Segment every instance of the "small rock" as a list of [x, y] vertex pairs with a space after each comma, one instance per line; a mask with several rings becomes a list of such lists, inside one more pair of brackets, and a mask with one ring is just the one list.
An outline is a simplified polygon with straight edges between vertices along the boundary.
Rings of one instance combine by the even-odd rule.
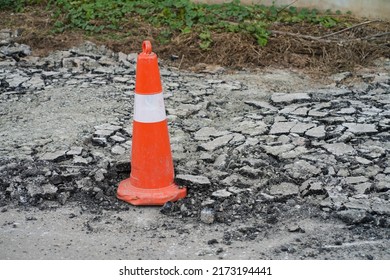
[[71, 147], [70, 151], [66, 152], [66, 155], [73, 156], [78, 156], [82, 154], [83, 150], [83, 148], [81, 147]]
[[390, 203], [387, 202], [389, 201], [380, 200], [382, 199], [378, 199], [374, 201], [373, 201], [371, 205], [372, 211], [381, 215], [390, 215]]
[[41, 194], [42, 192], [42, 191], [41, 187], [33, 184], [30, 184], [27, 186], [27, 190], [28, 194], [30, 197], [34, 197]]
[[365, 183], [357, 184], [358, 185], [353, 185], [353, 187], [357, 194], [364, 194], [370, 190], [372, 186], [372, 183], [366, 182]]
[[384, 192], [390, 189], [390, 176], [382, 176], [382, 174], [378, 175], [380, 176], [376, 176], [376, 177], [378, 181], [376, 185], [376, 189], [381, 192]]
[[282, 184], [276, 185], [271, 186], [270, 190], [270, 194], [273, 195], [289, 196], [290, 195], [297, 195], [299, 194], [299, 190], [298, 186], [292, 183], [283, 182]]
[[221, 189], [223, 190], [218, 190], [212, 193], [213, 198], [214, 197], [221, 198], [226, 198], [231, 196], [233, 194], [225, 189]]
[[233, 174], [229, 176], [228, 176], [221, 181], [219, 182], [222, 183], [224, 185], [229, 186], [240, 185], [244, 184], [243, 183], [242, 177], [237, 175], [238, 174]]
[[274, 93], [271, 97], [272, 102], [277, 103], [288, 103], [298, 101], [309, 100], [312, 98], [306, 93]]
[[11, 43], [12, 37], [12, 31], [9, 29], [3, 29], [1, 30], [0, 31], [0, 46], [5, 45], [7, 45]]
[[120, 155], [124, 154], [126, 152], [125, 148], [121, 147], [123, 146], [116, 145], [112, 147], [111, 151], [113, 154]]
[[127, 83], [129, 82], [129, 78], [127, 77], [123, 77], [119, 76], [121, 77], [115, 77], [113, 78], [113, 82], [120, 83]]
[[114, 133], [117, 132], [117, 131], [122, 129], [122, 127], [120, 126], [107, 123], [106, 124], [98, 125], [99, 126], [94, 126], [95, 130], [106, 130], [110, 131]]
[[367, 212], [371, 212], [371, 208], [370, 201], [367, 199], [359, 199], [349, 198], [348, 202], [345, 202], [344, 205], [346, 208], [351, 209], [363, 210]]
[[353, 177], [349, 177], [345, 178], [346, 183], [351, 184], [363, 183], [368, 181], [368, 178], [367, 178], [363, 176], [357, 176]]
[[105, 169], [101, 169], [103, 168], [99, 169], [96, 171], [94, 176], [95, 180], [95, 181], [100, 182], [104, 180], [105, 179], [105, 175], [107, 172], [107, 170]]
[[125, 142], [126, 140], [125, 138], [115, 135], [113, 136], [111, 136], [110, 139], [115, 142], [120, 143]]
[[289, 136], [285, 135], [280, 135], [278, 138], [278, 142], [281, 142], [283, 144], [287, 144], [291, 142], [291, 138]]
[[331, 80], [332, 79], [337, 83], [341, 82], [347, 78], [351, 77], [352, 75], [352, 73], [350, 72], [341, 72], [343, 73], [338, 73], [331, 76]]
[[244, 103], [255, 107], [258, 108], [262, 108], [267, 109], [271, 111], [277, 111], [278, 109], [278, 108], [273, 106], [267, 102], [263, 101], [245, 101]]
[[206, 199], [208, 200], [202, 201], [201, 206], [206, 207], [204, 206], [209, 206], [214, 205], [216, 201], [210, 198]]
[[302, 134], [306, 132], [308, 130], [316, 126], [312, 123], [306, 123], [298, 122], [290, 129], [290, 133]]
[[307, 107], [300, 107], [298, 108], [292, 112], [291, 113], [291, 114], [299, 116], [307, 116], [307, 114], [309, 110]]
[[122, 52], [118, 52], [117, 55], [118, 55], [117, 59], [119, 63], [120, 62], [126, 65], [127, 66], [129, 62], [127, 58], [128, 58], [128, 55]]
[[200, 154], [199, 159], [200, 159], [206, 162], [213, 162], [214, 158], [212, 154], [210, 153], [204, 152]]
[[100, 66], [98, 62], [96, 60], [86, 56], [85, 57], [81, 56], [77, 57], [66, 57], [62, 58], [62, 66], [65, 68], [70, 69], [75, 68], [80, 71], [84, 68], [88, 70], [91, 70], [96, 68]]
[[320, 182], [311, 182], [308, 189], [302, 193], [303, 196], [310, 195], [318, 195], [325, 194], [326, 192], [324, 188], [322, 183]]
[[311, 110], [308, 112], [308, 116], [311, 117], [325, 117], [330, 114], [328, 113], [330, 112], [326, 112], [315, 110]]
[[57, 198], [57, 200], [61, 203], [59, 204], [63, 205], [65, 204], [67, 200], [70, 196], [69, 192], [63, 192], [59, 194]]
[[228, 191], [232, 193], [236, 194], [246, 191], [246, 189], [242, 189], [232, 186], [228, 188]]
[[348, 177], [350, 174], [349, 170], [345, 168], [340, 168], [338, 172], [337, 171], [337, 176], [344, 177]]
[[365, 165], [368, 165], [372, 163], [373, 162], [369, 160], [362, 157], [356, 156], [355, 158], [357, 162]]
[[261, 171], [258, 169], [253, 168], [248, 166], [245, 166], [241, 168], [240, 167], [239, 172], [240, 174], [246, 177], [255, 179], [259, 177], [259, 174], [261, 174]]
[[160, 209], [160, 213], [164, 214], [168, 214], [173, 212], [174, 210], [174, 206], [175, 206], [173, 202], [169, 201], [165, 203]]
[[222, 154], [218, 156], [215, 161], [214, 164], [213, 164], [216, 169], [223, 170], [227, 164], [227, 162], [228, 158], [226, 154]]
[[215, 239], [212, 239], [207, 242], [209, 246], [210, 245], [218, 244], [218, 241]]
[[88, 159], [84, 158], [80, 156], [75, 156], [73, 159], [73, 163], [83, 165], [87, 165], [89, 163]]
[[274, 156], [277, 156], [281, 154], [289, 151], [295, 148], [295, 145], [291, 144], [283, 144], [285, 145], [269, 146], [265, 146], [261, 147], [265, 150], [265, 152]]
[[200, 215], [200, 219], [203, 223], [210, 224], [214, 223], [215, 219], [215, 213], [214, 209], [208, 208], [204, 208], [203, 210], [202, 208]]
[[354, 114], [356, 111], [356, 109], [352, 107], [348, 108], [343, 108], [336, 113], [340, 114], [344, 114], [347, 115]]
[[326, 134], [325, 127], [324, 125], [316, 127], [310, 129], [305, 132], [305, 135], [315, 138], [319, 139], [323, 139], [324, 138]]
[[93, 73], [102, 74], [114, 74], [114, 68], [112, 67], [106, 67], [100, 66], [91, 70], [93, 70]]
[[[264, 134], [266, 131], [268, 126], [262, 121], [258, 120], [254, 121], [249, 121], [245, 120], [240, 122], [235, 126], [231, 128], [231, 131], [238, 132], [239, 132], [246, 135], [254, 136]], [[244, 138], [242, 141], [245, 140]]]
[[63, 177], [55, 172], [53, 172], [49, 180], [52, 184], [56, 185], [60, 185], [59, 184], [63, 183]]
[[288, 226], [288, 231], [291, 232], [305, 233], [305, 230], [300, 227], [299, 225], [295, 224]]
[[268, 201], [273, 201], [275, 200], [275, 196], [272, 196], [266, 193], [260, 193], [261, 196], [263, 200]]
[[114, 131], [110, 130], [97, 130], [94, 132], [94, 136], [99, 137], [108, 137], [112, 135], [113, 133], [114, 135]]
[[43, 77], [46, 78], [50, 78], [58, 76], [60, 76], [61, 73], [56, 71], [43, 71], [42, 74]]
[[301, 146], [299, 146], [294, 149], [283, 153], [278, 156], [283, 159], [297, 158], [299, 156], [304, 154], [308, 152], [308, 151], [305, 147]]
[[107, 145], [107, 139], [102, 137], [92, 137], [91, 142], [92, 140], [92, 143], [99, 146], [104, 147]]
[[222, 136], [211, 141], [200, 145], [199, 147], [200, 147], [207, 151], [213, 151], [221, 147], [226, 146], [233, 137], [231, 134], [229, 135]]
[[66, 156], [67, 151], [56, 151], [58, 152], [46, 153], [39, 158], [42, 160], [58, 162], [63, 160], [67, 157]]
[[375, 125], [373, 124], [369, 124], [351, 123], [344, 123], [343, 126], [347, 127], [349, 132], [351, 132], [358, 135], [361, 134], [375, 133], [378, 132]]
[[273, 124], [269, 133], [270, 134], [277, 134], [275, 135], [281, 134], [285, 134], [290, 132], [290, 130], [297, 124], [294, 122], [277, 122]]
[[45, 184], [43, 185], [42, 186], [42, 194], [46, 196], [52, 196], [56, 194], [58, 190], [58, 188], [51, 184]]
[[24, 83], [23, 82], [23, 86], [32, 90], [39, 90], [44, 88], [45, 87], [45, 83], [44, 82], [40, 76], [35, 75], [31, 77], [30, 80], [29, 80]]
[[0, 53], [2, 53], [6, 56], [12, 56], [16, 55], [22, 57], [28, 56], [31, 55], [31, 50], [30, 46], [23, 44], [18, 44], [16, 43], [12, 46], [4, 46], [0, 48]]
[[189, 216], [191, 213], [187, 207], [187, 206], [186, 204], [182, 204], [180, 207], [180, 212], [182, 215]]
[[177, 180], [181, 181], [185, 184], [193, 184], [202, 186], [206, 186], [211, 184], [210, 180], [207, 177], [203, 176], [198, 176], [186, 174], [182, 174], [184, 175], [177, 175], [176, 178]]
[[[127, 55], [127, 60], [132, 63], [135, 63], [137, 60], [138, 54], [136, 53], [131, 53]], [[161, 74], [163, 77], [163, 70]]]
[[346, 154], [353, 154], [356, 152], [354, 148], [351, 146], [344, 143], [335, 143], [331, 144], [326, 144], [322, 146], [329, 152], [337, 156], [340, 156]]
[[317, 167], [317, 166], [304, 160], [299, 160], [294, 163], [288, 164], [284, 166], [284, 169], [289, 173], [291, 177], [295, 178], [299, 178], [306, 179], [315, 175], [319, 174], [321, 171], [321, 169]]
[[330, 89], [324, 89], [324, 93], [326, 94], [330, 94], [333, 97], [338, 97], [347, 95], [351, 93], [352, 91], [350, 89], [340, 88], [334, 88]]
[[341, 220], [348, 224], [353, 225], [369, 222], [372, 219], [368, 216], [367, 212], [362, 210], [349, 209], [347, 210], [343, 210], [338, 212], [337, 215]]

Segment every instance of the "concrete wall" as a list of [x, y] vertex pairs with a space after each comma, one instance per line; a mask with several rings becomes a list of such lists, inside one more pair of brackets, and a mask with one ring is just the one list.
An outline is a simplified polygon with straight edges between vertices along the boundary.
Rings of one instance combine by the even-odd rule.
[[[333, 11], [339, 10], [344, 12], [351, 11], [355, 16], [368, 18], [373, 19], [377, 19], [390, 20], [390, 0], [297, 0], [292, 6], [301, 7], [316, 8], [321, 10], [325, 10], [330, 9]], [[274, 1], [276, 6], [280, 6], [293, 3], [295, 1], [293, 0], [241, 0], [241, 3], [250, 4], [254, 3], [257, 4], [271, 5]], [[231, 0], [196, 0], [193, 2], [220, 3], [227, 2], [231, 2]]]

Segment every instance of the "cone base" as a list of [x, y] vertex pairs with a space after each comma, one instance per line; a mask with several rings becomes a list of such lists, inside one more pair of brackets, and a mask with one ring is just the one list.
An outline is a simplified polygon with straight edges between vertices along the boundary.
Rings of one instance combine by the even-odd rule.
[[174, 183], [166, 187], [156, 189], [152, 189], [138, 188], [133, 186], [130, 181], [130, 177], [120, 182], [117, 192], [117, 198], [121, 200], [125, 201], [133, 205], [163, 205], [169, 201], [173, 202], [183, 198], [186, 196], [187, 192], [186, 188], [180, 188]]

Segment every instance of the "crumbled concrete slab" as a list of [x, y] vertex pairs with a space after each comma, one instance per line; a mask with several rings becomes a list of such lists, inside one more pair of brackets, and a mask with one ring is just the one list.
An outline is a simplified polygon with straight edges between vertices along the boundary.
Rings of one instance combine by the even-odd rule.
[[[0, 119], [2, 144], [0, 148], [0, 211], [18, 216], [26, 209], [39, 219], [26, 220], [35, 231], [52, 226], [68, 234], [85, 245], [85, 239], [61, 226], [67, 224], [112, 245], [119, 246], [117, 242], [123, 234], [131, 233], [137, 257], [145, 257], [145, 250], [153, 241], [163, 237], [166, 242], [152, 253], [157, 257], [199, 257], [190, 244], [205, 244], [199, 251], [226, 258], [247, 256], [253, 258], [257, 257], [302, 259], [318, 258], [354, 258], [368, 252], [377, 258], [389, 258], [379, 245], [345, 250], [324, 249], [323, 244], [341, 244], [349, 240], [377, 238], [382, 240], [390, 223], [389, 204], [389, 105], [387, 93], [390, 86], [386, 74], [344, 85], [344, 79], [329, 85], [313, 84], [306, 75], [276, 69], [262, 74], [248, 72], [229, 74], [191, 73], [161, 66], [168, 125], [177, 184], [187, 187], [187, 198], [168, 203], [161, 208], [138, 208], [116, 199], [117, 184], [131, 175], [132, 114], [134, 107], [135, 63], [137, 54], [122, 54], [89, 44], [67, 51], [59, 51], [43, 58], [27, 56], [18, 62], [8, 55], [0, 64]], [[0, 215], [7, 255], [17, 256], [20, 241], [28, 247], [30, 240], [19, 238], [9, 229], [25, 230], [19, 221], [9, 221], [8, 215]], [[62, 258], [65, 251], [45, 251], [40, 240], [28, 235], [41, 245], [28, 251]], [[126, 250], [111, 247], [116, 256], [124, 256]], [[73, 257], [82, 256], [68, 245]], [[59, 215], [49, 222], [47, 215]], [[288, 242], [294, 240], [296, 234], [300, 241]], [[173, 244], [182, 250], [172, 249]], [[256, 249], [254, 254], [248, 247]]]

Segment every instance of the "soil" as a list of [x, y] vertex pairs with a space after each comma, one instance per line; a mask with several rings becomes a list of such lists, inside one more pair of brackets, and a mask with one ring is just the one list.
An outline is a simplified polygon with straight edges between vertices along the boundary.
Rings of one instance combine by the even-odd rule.
[[[389, 80], [388, 44], [369, 52], [369, 57], [364, 55], [366, 49], [356, 45], [362, 52], [352, 65], [340, 46], [336, 47], [334, 56], [321, 55], [313, 60], [310, 54], [290, 51], [303, 39], [290, 39], [291, 46], [281, 46], [276, 53], [272, 51], [286, 38], [273, 37], [269, 47], [254, 58], [247, 55], [248, 40], [233, 34], [229, 41], [215, 34], [216, 46], [230, 48], [240, 41], [237, 58], [223, 49], [212, 54], [195, 51], [189, 44], [194, 38], [178, 38], [169, 46], [154, 48], [161, 57], [161, 68], [175, 170], [178, 184], [187, 186], [189, 195], [182, 201], [154, 207], [134, 207], [115, 198], [118, 183], [129, 176], [133, 101], [131, 94], [134, 87], [134, 62], [126, 61], [127, 65], [99, 60], [118, 58], [109, 48], [96, 46], [59, 52], [84, 42], [85, 36], [75, 32], [49, 36], [50, 19], [36, 11], [23, 14], [0, 14], [1, 24], [19, 26], [24, 30], [18, 41], [32, 46], [33, 54], [42, 56], [41, 60], [28, 56], [3, 68], [1, 73], [0, 113], [1, 117], [0, 178], [0, 259], [390, 259], [390, 238], [389, 187], [381, 184], [388, 178], [388, 108]], [[367, 102], [372, 110], [364, 115], [360, 106], [353, 117], [364, 123], [372, 121], [367, 115], [379, 109], [383, 116], [373, 114], [377, 131], [355, 135], [337, 131], [349, 119], [338, 120], [302, 118], [327, 128], [327, 136], [314, 139], [304, 134], [273, 135], [270, 130], [277, 122], [300, 118], [279, 111], [297, 105], [310, 107], [329, 103], [336, 98], [329, 111], [350, 110], [350, 106]], [[356, 163], [355, 154], [335, 157], [321, 147], [344, 141], [362, 155], [370, 154], [372, 168], [365, 163]], [[313, 154], [284, 158], [265, 150], [286, 144], [301, 146]], [[96, 142], [98, 127], [105, 124], [117, 126], [114, 134], [125, 141], [107, 138], [107, 143]], [[105, 41], [108, 46], [128, 54], [139, 50], [141, 39], [134, 39], [129, 47], [130, 38], [122, 44]], [[342, 182], [361, 178], [373, 184], [365, 193], [356, 195], [354, 185]], [[304, 94], [302, 100], [274, 102], [281, 93], [309, 93], [311, 100]], [[63, 66], [68, 58], [75, 64], [84, 56], [106, 68], [84, 65]], [[41, 79], [44, 83], [10, 86], [25, 75]], [[335, 184], [334, 188], [304, 189], [306, 179], [330, 185]], [[304, 162], [310, 156], [316, 157], [311, 166], [293, 173], [296, 162]], [[206, 146], [221, 136], [233, 137], [216, 149]], [[288, 183], [293, 193], [272, 193], [271, 188]], [[217, 131], [198, 139], [196, 135], [204, 127], [214, 127]], [[341, 78], [328, 73], [336, 64], [338, 73], [344, 68], [356, 67], [352, 72], [341, 72]], [[256, 132], [259, 127], [238, 127], [243, 124], [263, 123], [266, 129]], [[373, 151], [361, 146], [366, 143], [384, 144]], [[185, 175], [206, 177], [210, 182], [203, 183]], [[371, 210], [371, 205], [379, 201], [384, 210]], [[348, 208], [352, 201], [363, 201], [363, 206]], [[331, 174], [327, 161], [331, 161], [337, 174]], [[228, 190], [228, 198], [214, 193]], [[380, 31], [389, 26], [376, 23]], [[118, 145], [126, 152], [113, 152]], [[366, 98], [376, 92], [381, 98]], [[208, 220], [204, 212], [211, 213], [212, 221]], [[172, 61], [172, 55], [185, 58]], [[357, 50], [352, 48], [347, 50], [351, 54]], [[347, 199], [339, 205], [337, 199]]]
[[[269, 67], [298, 68], [306, 72], [321, 74], [325, 72], [332, 73], [352, 70], [357, 67], [372, 66], [373, 61], [379, 58], [386, 58], [390, 57], [389, 34], [390, 22], [375, 20], [371, 21], [346, 15], [338, 16], [343, 24], [331, 29], [322, 26], [303, 23], [297, 24], [287, 24], [276, 22], [270, 27], [271, 33], [267, 46], [261, 47], [257, 44], [254, 38], [249, 35], [233, 33], [222, 33], [212, 32], [211, 38], [213, 42], [209, 49], [203, 50], [199, 48], [200, 41], [197, 34], [173, 34], [170, 41], [163, 44], [156, 39], [162, 30], [148, 24], [139, 23], [139, 26], [123, 26], [123, 31], [103, 31], [97, 34], [87, 34], [79, 30], [67, 30], [62, 33], [53, 33], [52, 28], [55, 21], [51, 16], [50, 12], [42, 8], [29, 7], [22, 13], [0, 12], [0, 26], [13, 29], [17, 28], [19, 35], [17, 41], [31, 46], [33, 50], [33, 55], [44, 56], [55, 50], [64, 50], [88, 40], [100, 45], [105, 45], [114, 51], [128, 53], [137, 52], [144, 39], [152, 40], [155, 52], [171, 66], [196, 71], [208, 65], [218, 65], [232, 69], [254, 69], [260, 67]], [[357, 25], [355, 28], [346, 28]]]

